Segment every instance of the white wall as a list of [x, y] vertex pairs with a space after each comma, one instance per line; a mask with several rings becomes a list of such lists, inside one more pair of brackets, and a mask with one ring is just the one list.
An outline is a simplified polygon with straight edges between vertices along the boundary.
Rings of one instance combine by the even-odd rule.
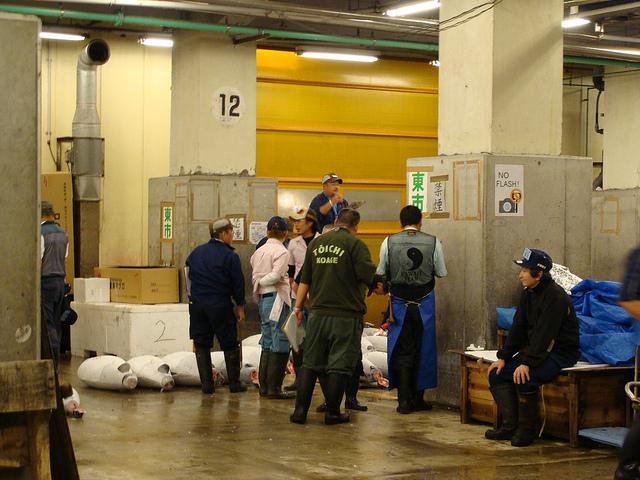
[[606, 71], [605, 83], [606, 101], [605, 106], [606, 122], [604, 136], [604, 189], [640, 187], [640, 121], [640, 73], [612, 74], [622, 70], [618, 67], [608, 67]]
[[[139, 45], [136, 38], [122, 38], [118, 36], [103, 35], [111, 50], [111, 57], [108, 63], [98, 69], [98, 84], [97, 107], [102, 123], [102, 134], [105, 139], [105, 173], [103, 195], [100, 255], [100, 263], [104, 265], [143, 265], [147, 263], [148, 237], [147, 202], [148, 178], [169, 175], [169, 145], [171, 74], [171, 49], [150, 48]], [[46, 143], [49, 106], [51, 111], [52, 148], [55, 154], [55, 137], [71, 136], [71, 125], [75, 109], [76, 69], [77, 57], [82, 46], [82, 42], [43, 42], [42, 122], [42, 171], [47, 172], [56, 170]], [[51, 97], [49, 93], [49, 63], [51, 67]]]

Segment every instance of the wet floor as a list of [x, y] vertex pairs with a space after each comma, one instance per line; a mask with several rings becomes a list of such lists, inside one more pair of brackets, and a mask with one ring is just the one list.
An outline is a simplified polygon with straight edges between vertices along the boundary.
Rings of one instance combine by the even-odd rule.
[[[391, 394], [377, 389], [361, 389], [360, 400], [369, 406], [369, 411], [352, 413], [352, 423], [328, 427], [323, 424], [323, 414], [310, 413], [307, 426], [291, 424], [288, 419], [293, 407], [293, 400], [261, 400], [255, 388], [246, 393], [232, 394], [225, 388], [219, 388], [213, 396], [203, 396], [198, 389], [179, 387], [170, 392], [141, 389], [125, 393], [96, 390], [86, 387], [78, 380], [75, 372], [82, 359], [74, 357], [62, 361], [61, 370], [63, 378], [71, 381], [80, 394], [83, 406], [87, 411], [83, 419], [69, 421], [81, 478], [94, 480], [129, 479], [137, 480], [218, 478], [223, 479], [427, 479], [442, 480], [465, 479], [569, 480], [574, 479], [611, 479], [616, 463], [616, 449], [597, 446], [571, 449], [566, 442], [544, 439], [527, 448], [515, 448], [504, 442], [491, 442], [483, 439], [484, 425], [461, 425], [457, 412], [441, 408], [428, 412], [400, 415], [395, 413], [395, 402]], [[314, 407], [321, 401], [318, 395], [314, 399]]]

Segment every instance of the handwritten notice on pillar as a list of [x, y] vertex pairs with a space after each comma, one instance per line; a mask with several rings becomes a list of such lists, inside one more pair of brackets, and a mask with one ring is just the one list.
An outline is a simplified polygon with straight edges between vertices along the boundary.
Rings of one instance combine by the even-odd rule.
[[439, 176], [430, 176], [430, 200], [429, 205], [430, 209], [429, 213], [429, 217], [434, 219], [437, 218], [449, 218], [449, 211], [447, 206], [446, 197], [447, 194], [449, 175], [441, 175]]
[[495, 165], [495, 216], [524, 216], [524, 165]]
[[424, 171], [411, 171], [407, 173], [407, 190], [408, 204], [413, 205], [420, 209], [424, 213], [426, 209], [427, 184], [428, 172]]
[[249, 229], [249, 242], [254, 245], [258, 243], [263, 238], [267, 235], [267, 222], [251, 222]]

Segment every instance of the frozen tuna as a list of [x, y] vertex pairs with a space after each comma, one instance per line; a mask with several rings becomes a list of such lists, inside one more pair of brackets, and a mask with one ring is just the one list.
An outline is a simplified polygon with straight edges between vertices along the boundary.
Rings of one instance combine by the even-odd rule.
[[77, 373], [81, 381], [94, 388], [112, 390], [131, 390], [137, 387], [138, 380], [129, 363], [119, 357], [110, 355], [106, 355], [86, 359], [79, 367]]
[[242, 346], [245, 347], [259, 347], [259, 341], [261, 336], [262, 335], [258, 334], [257, 335], [253, 335], [248, 337], [243, 340], [242, 341]]
[[138, 378], [138, 382], [140, 386], [150, 388], [159, 388], [163, 390], [170, 390], [174, 387], [175, 383], [171, 373], [169, 365], [159, 358], [151, 355], [142, 355], [144, 356], [135, 357], [129, 360], [132, 369]]
[[380, 352], [387, 352], [387, 336], [378, 336], [374, 335], [374, 336], [363, 337], [367, 340], [373, 345], [375, 351]]
[[389, 386], [388, 377], [387, 352], [370, 352], [363, 355], [363, 363], [364, 375], [367, 381], [374, 382], [380, 386], [386, 388]]
[[363, 354], [370, 352], [375, 351], [375, 349], [373, 345], [367, 338], [363, 337], [361, 339], [361, 350]]
[[176, 385], [189, 386], [199, 386], [201, 385], [195, 353], [191, 352], [176, 352], [165, 356], [162, 360], [169, 365], [171, 373]]

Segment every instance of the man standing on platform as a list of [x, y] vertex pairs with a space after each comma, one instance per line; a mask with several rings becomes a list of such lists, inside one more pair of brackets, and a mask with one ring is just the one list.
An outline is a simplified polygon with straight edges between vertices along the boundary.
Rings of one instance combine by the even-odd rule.
[[342, 197], [339, 190], [344, 181], [339, 176], [334, 173], [330, 173], [323, 176], [322, 181], [323, 192], [319, 193], [312, 201], [309, 206], [309, 209], [313, 210], [316, 214], [318, 222], [318, 232], [323, 232], [325, 225], [333, 225], [340, 211], [348, 206], [347, 200]]
[[422, 232], [422, 211], [410, 204], [400, 211], [401, 232], [386, 238], [381, 245], [379, 265], [376, 272], [383, 281], [377, 284], [376, 293], [383, 295], [388, 285], [390, 300], [390, 321], [388, 331], [388, 356], [389, 388], [398, 387], [398, 413], [404, 414], [431, 409], [431, 405], [423, 400], [424, 390], [437, 387], [437, 353], [435, 329], [435, 279], [446, 277], [447, 273], [441, 243], [436, 237]]
[[65, 260], [68, 254], [68, 238], [66, 233], [55, 221], [55, 214], [52, 203], [42, 200], [41, 205], [41, 304], [43, 315], [43, 319], [46, 323], [53, 356], [54, 364], [58, 365], [60, 355], [61, 323], [60, 319], [65, 291]]
[[313, 392], [318, 375], [326, 375], [326, 396], [327, 410], [324, 423], [330, 425], [349, 422], [349, 415], [340, 413], [340, 407], [347, 383], [353, 371], [361, 351], [362, 320], [366, 310], [364, 298], [368, 287], [372, 285], [376, 268], [371, 261], [370, 254], [364, 242], [356, 237], [360, 216], [356, 210], [344, 209], [338, 214], [335, 229], [313, 240], [309, 245], [301, 273], [301, 280], [297, 293], [295, 312], [300, 326], [304, 318], [303, 309], [307, 293], [310, 293], [311, 310], [304, 342], [305, 351], [294, 412], [289, 419], [295, 423], [305, 423]]
[[[640, 419], [636, 418], [626, 437], [619, 455], [619, 464], [613, 480], [640, 480]], [[630, 254], [627, 261], [625, 276], [622, 287], [619, 302], [622, 307], [637, 320], [640, 320], [640, 247], [633, 250]], [[640, 325], [635, 324], [636, 332], [640, 331]], [[636, 351], [636, 357], [639, 355], [640, 347]], [[636, 362], [640, 362], [640, 358], [636, 358]]]
[[242, 392], [248, 390], [240, 381], [240, 350], [238, 338], [238, 325], [243, 325], [245, 318], [244, 306], [245, 300], [244, 277], [241, 269], [240, 258], [231, 246], [233, 239], [233, 226], [227, 218], [220, 218], [210, 222], [209, 227], [211, 237], [210, 241], [195, 248], [187, 259], [188, 275], [190, 282], [190, 302], [189, 306], [190, 322], [189, 333], [194, 342], [198, 369], [203, 393], [210, 394], [214, 392], [212, 365], [210, 351], [213, 345], [213, 336], [217, 337], [224, 354], [229, 383], [229, 388], [232, 393]]
[[555, 283], [550, 274], [553, 264], [549, 255], [541, 250], [525, 248], [522, 259], [513, 262], [520, 266], [519, 279], [524, 289], [512, 325], [503, 348], [497, 352], [498, 360], [490, 365], [488, 370], [490, 390], [502, 415], [502, 424], [499, 428], [486, 431], [485, 438], [492, 440], [510, 440], [513, 446], [527, 446], [535, 440], [538, 430], [539, 389], [541, 385], [552, 382], [562, 369], [573, 366], [580, 358], [578, 322], [571, 299], [561, 287]]

